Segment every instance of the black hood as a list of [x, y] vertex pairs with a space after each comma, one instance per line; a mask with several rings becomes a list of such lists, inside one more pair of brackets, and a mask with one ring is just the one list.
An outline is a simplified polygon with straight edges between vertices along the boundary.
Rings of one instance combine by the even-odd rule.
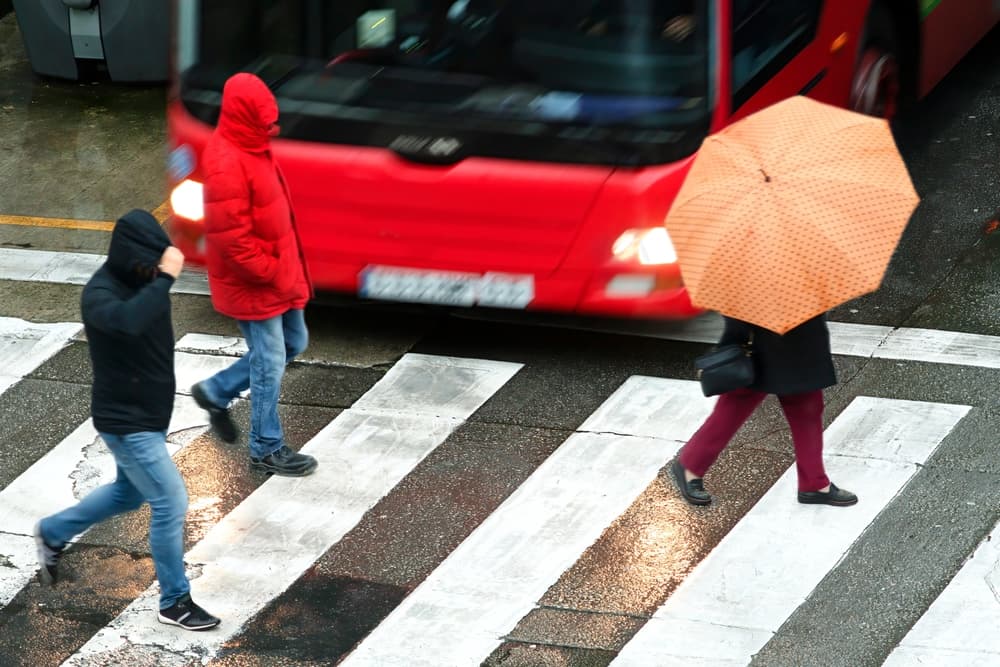
[[106, 264], [115, 277], [130, 284], [139, 284], [147, 282], [157, 275], [156, 268], [163, 253], [171, 244], [169, 237], [157, 221], [149, 212], [139, 209], [134, 209], [118, 219], [113, 230]]

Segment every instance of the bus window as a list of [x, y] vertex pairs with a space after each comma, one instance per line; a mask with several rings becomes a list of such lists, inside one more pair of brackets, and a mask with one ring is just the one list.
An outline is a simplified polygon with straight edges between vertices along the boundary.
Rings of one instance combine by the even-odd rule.
[[301, 8], [294, 3], [288, 4], [270, 1], [247, 3], [237, 0], [216, 0], [203, 5], [201, 21], [203, 25], [227, 24], [230, 29], [224, 32], [203, 32], [200, 47], [201, 60], [232, 68], [242, 66], [256, 59], [262, 49], [274, 53], [295, 54], [301, 52], [302, 14]]
[[732, 71], [733, 109], [737, 109], [810, 43], [815, 37], [822, 6], [822, 0], [733, 0]]
[[692, 154], [709, 129], [708, 0], [298, 0], [189, 0], [184, 5], [191, 16], [181, 27], [197, 34], [197, 41], [181, 32], [178, 44], [196, 43], [180, 57], [180, 100], [194, 116], [212, 124], [218, 112], [218, 94], [227, 75], [240, 70], [255, 72], [274, 90], [283, 112], [283, 137], [308, 141], [385, 147], [414, 127], [438, 127], [463, 134], [464, 152], [448, 155], [456, 161], [472, 155], [576, 163], [633, 166], [667, 163]]

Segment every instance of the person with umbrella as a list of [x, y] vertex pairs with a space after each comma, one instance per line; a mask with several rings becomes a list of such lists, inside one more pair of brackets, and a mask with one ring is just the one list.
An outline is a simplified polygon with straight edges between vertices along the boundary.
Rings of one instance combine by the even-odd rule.
[[708, 505], [712, 496], [705, 490], [702, 478], [743, 424], [770, 393], [777, 396], [792, 433], [799, 484], [798, 501], [802, 503], [848, 506], [858, 502], [857, 495], [833, 485], [826, 473], [823, 461], [823, 389], [837, 383], [825, 315], [812, 318], [783, 335], [753, 324], [726, 317], [724, 330], [719, 345], [751, 342], [756, 371], [753, 385], [724, 393], [719, 398], [711, 415], [684, 447], [672, 464], [672, 474], [684, 498], [693, 505]]
[[825, 312], [878, 288], [900, 237], [919, 200], [886, 121], [796, 96], [753, 114], [705, 140], [664, 222], [677, 252], [681, 273], [693, 304], [723, 314], [725, 326], [720, 345], [748, 345], [753, 359], [753, 379], [722, 393], [711, 415], [672, 462], [670, 471], [684, 498], [695, 506], [712, 502], [701, 480], [726, 445], [767, 395], [776, 393], [792, 432], [798, 477], [798, 502], [846, 507], [857, 503], [857, 496], [830, 483], [823, 464], [822, 390], [836, 383]]

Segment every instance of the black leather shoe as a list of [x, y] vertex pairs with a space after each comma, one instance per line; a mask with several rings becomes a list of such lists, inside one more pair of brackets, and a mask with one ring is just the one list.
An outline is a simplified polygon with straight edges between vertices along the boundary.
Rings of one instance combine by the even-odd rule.
[[712, 499], [711, 495], [704, 490], [702, 478], [697, 478], [687, 481], [685, 477], [685, 469], [676, 457], [671, 465], [671, 472], [675, 482], [681, 494], [688, 503], [697, 506], [709, 505]]
[[197, 383], [191, 387], [191, 394], [197, 405], [209, 413], [210, 425], [217, 436], [225, 442], [231, 444], [237, 441], [239, 434], [238, 430], [232, 419], [228, 409], [219, 407], [210, 402], [202, 387]]
[[858, 497], [854, 494], [848, 491], [843, 490], [831, 483], [829, 491], [825, 492], [815, 491], [806, 492], [798, 491], [798, 502], [804, 504], [823, 504], [833, 506], [842, 507], [854, 505], [858, 502]]
[[262, 458], [251, 457], [250, 462], [251, 468], [258, 471], [283, 476], [305, 476], [313, 473], [318, 465], [314, 457], [294, 451], [283, 444], [279, 449]]

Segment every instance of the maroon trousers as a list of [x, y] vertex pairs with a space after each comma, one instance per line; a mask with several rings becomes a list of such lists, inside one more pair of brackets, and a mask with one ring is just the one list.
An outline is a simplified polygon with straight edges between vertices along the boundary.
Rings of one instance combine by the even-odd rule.
[[[739, 429], [768, 394], [747, 389], [740, 389], [721, 395], [718, 400], [711, 415], [683, 448], [679, 459], [684, 468], [699, 477], [703, 477]], [[779, 396], [780, 403], [791, 430], [794, 445], [798, 478], [799, 491], [817, 491], [827, 486], [830, 482], [825, 472], [822, 456], [823, 450], [823, 397], [821, 389], [813, 392]]]

